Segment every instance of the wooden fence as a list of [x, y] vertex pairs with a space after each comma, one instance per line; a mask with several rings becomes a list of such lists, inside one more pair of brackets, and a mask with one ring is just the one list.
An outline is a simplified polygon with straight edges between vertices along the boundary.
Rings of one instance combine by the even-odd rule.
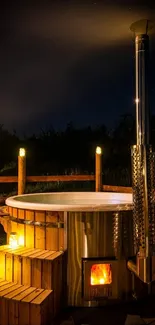
[[[64, 182], [83, 181], [95, 181], [95, 175], [61, 175], [55, 176], [51, 175], [53, 176], [26, 176], [26, 181], [27, 183], [38, 182]], [[111, 192], [117, 192], [128, 193], [132, 193], [132, 188], [130, 187], [116, 186], [106, 185], [102, 185], [102, 190], [106, 192], [108, 191]], [[0, 176], [0, 183], [17, 183], [18, 181], [18, 176]]]
[[102, 149], [99, 147], [96, 148], [95, 157], [95, 171], [94, 175], [60, 175], [56, 176], [52, 175], [44, 176], [27, 176], [26, 173], [26, 155], [25, 150], [24, 148], [20, 148], [19, 152], [18, 161], [18, 175], [16, 176], [0, 176], [0, 183], [18, 183], [18, 195], [24, 194], [25, 193], [25, 189], [26, 183], [35, 182], [63, 182], [84, 181], [94, 181], [95, 183], [95, 191], [106, 191], [128, 193], [132, 193], [132, 188], [130, 187], [115, 186], [103, 185], [102, 182]]

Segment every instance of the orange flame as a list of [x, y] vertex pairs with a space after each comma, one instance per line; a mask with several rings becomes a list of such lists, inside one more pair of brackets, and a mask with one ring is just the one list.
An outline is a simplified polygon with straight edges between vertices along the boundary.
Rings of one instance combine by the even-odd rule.
[[97, 285], [110, 284], [112, 281], [112, 276], [111, 265], [109, 264], [93, 264], [91, 268], [91, 277], [90, 279], [91, 285]]

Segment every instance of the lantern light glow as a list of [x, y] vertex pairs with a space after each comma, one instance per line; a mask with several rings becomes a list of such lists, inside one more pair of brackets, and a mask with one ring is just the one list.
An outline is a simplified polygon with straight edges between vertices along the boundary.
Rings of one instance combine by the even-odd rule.
[[18, 241], [18, 245], [20, 246], [24, 246], [24, 236], [19, 236]]
[[21, 157], [25, 157], [26, 153], [26, 150], [24, 148], [20, 148], [19, 151], [19, 156]]
[[101, 147], [97, 146], [96, 149], [96, 154], [97, 154], [101, 155], [102, 153], [102, 151]]
[[9, 244], [10, 248], [14, 248], [13, 249], [18, 247], [18, 243], [17, 234], [16, 232], [12, 232], [10, 233]]

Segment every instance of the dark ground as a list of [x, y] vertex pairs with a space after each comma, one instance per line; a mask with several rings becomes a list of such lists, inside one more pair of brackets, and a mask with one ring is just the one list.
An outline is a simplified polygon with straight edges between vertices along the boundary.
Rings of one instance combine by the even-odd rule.
[[[116, 324], [120, 325], [124, 325], [127, 317], [127, 315], [140, 315], [141, 319], [140, 323], [132, 323], [132, 325], [141, 325], [150, 323], [153, 325], [155, 325], [151, 318], [155, 318], [155, 297], [148, 297], [140, 301], [136, 301], [132, 302], [112, 305], [96, 308], [69, 308], [64, 311], [59, 318], [55, 321], [53, 325], [73, 325], [71, 324], [80, 325], [116, 325]], [[73, 323], [67, 321], [70, 317], [73, 319]]]

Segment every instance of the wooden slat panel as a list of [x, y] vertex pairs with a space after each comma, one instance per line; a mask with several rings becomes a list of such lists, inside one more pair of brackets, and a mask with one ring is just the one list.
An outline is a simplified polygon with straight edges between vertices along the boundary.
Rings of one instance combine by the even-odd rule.
[[[25, 241], [26, 241], [25, 243], [26, 247], [34, 248], [34, 226], [28, 225], [26, 225], [25, 228]], [[34, 211], [28, 210], [26, 210], [25, 213], [25, 220], [30, 220], [34, 221]]]
[[5, 278], [5, 273], [6, 267], [5, 258], [5, 254], [2, 250], [2, 253], [0, 250], [0, 278], [6, 279]]
[[[47, 226], [46, 231], [46, 249], [58, 251], [56, 250], [59, 250], [59, 229], [57, 228], [48, 228]], [[58, 222], [58, 219], [59, 217], [57, 212], [46, 212], [46, 222]]]
[[23, 285], [27, 285], [31, 286], [31, 261], [28, 257], [24, 257], [22, 256], [21, 272], [22, 276], [21, 278], [22, 284]]
[[0, 321], [1, 325], [8, 325], [8, 319], [9, 321], [8, 312], [8, 306], [7, 302], [4, 297], [5, 295], [11, 293], [9, 292], [13, 292], [20, 287], [20, 285], [14, 284], [14, 285], [10, 287], [7, 289], [6, 289], [0, 293]]
[[19, 324], [19, 302], [27, 296], [36, 289], [31, 287], [26, 289], [22, 292], [17, 295], [12, 299], [9, 300], [9, 324], [19, 325], [23, 325], [21, 324], [23, 323]]
[[25, 285], [30, 285], [31, 287], [32, 279], [32, 260], [33, 256], [35, 257], [40, 255], [42, 251], [41, 249], [33, 249], [32, 252], [29, 253], [29, 252], [22, 254], [22, 284]]
[[62, 296], [62, 268], [63, 254], [60, 252], [56, 252], [53, 254], [44, 259], [42, 266], [42, 281], [41, 286], [46, 289], [51, 289], [53, 290], [54, 308], [54, 315], [56, 315], [59, 311], [61, 306]]
[[5, 259], [6, 267], [6, 274], [5, 274], [7, 282], [8, 281], [13, 281], [13, 255], [10, 253], [6, 253], [6, 261]]
[[32, 281], [31, 285], [38, 288], [41, 287], [41, 282], [42, 266], [42, 260], [40, 260], [40, 256], [42, 256], [45, 252], [46, 254], [46, 250], [43, 250], [41, 254], [39, 255], [36, 254], [32, 256], [32, 262], [31, 266], [32, 274], [32, 278], [31, 276]]
[[22, 260], [21, 256], [14, 255], [13, 271], [13, 281], [19, 284], [22, 284]]
[[22, 248], [16, 249], [12, 252], [14, 255], [13, 272], [13, 281], [19, 283], [17, 284], [22, 284], [22, 259], [21, 255], [25, 253], [32, 252], [32, 250], [24, 247]]
[[34, 291], [22, 300], [20, 301], [19, 306], [19, 324], [21, 325], [25, 325], [30, 324], [30, 304], [28, 304], [44, 291], [43, 289], [37, 289]]
[[59, 272], [58, 258], [57, 258], [53, 260], [52, 265], [52, 287], [54, 295], [53, 300], [54, 298], [54, 305], [53, 310], [54, 308], [54, 314], [56, 315], [58, 313], [60, 306], [59, 288], [60, 275]]
[[[16, 222], [12, 222], [11, 220], [11, 232], [18, 232], [17, 222], [16, 224]], [[17, 217], [18, 211], [17, 213], [18, 209], [17, 208], [13, 208], [12, 211], [12, 216], [16, 218], [17, 218]]]
[[12, 319], [13, 319], [12, 323], [10, 321], [10, 324], [14, 324], [13, 321], [14, 323], [14, 314], [12, 309], [12, 305], [11, 303], [9, 307], [9, 300], [16, 296], [27, 289], [28, 289], [28, 287], [22, 286], [21, 285], [18, 289], [14, 290], [3, 297], [3, 299], [5, 303], [5, 314], [8, 315], [8, 320], [9, 322], [9, 318]]
[[[64, 249], [64, 228], [60, 228], [58, 229], [59, 233], [59, 246], [58, 250], [59, 250], [63, 251]], [[59, 212], [59, 222], [64, 222], [64, 212]]]
[[[35, 234], [34, 243], [34, 247], [37, 248], [45, 249], [45, 236], [46, 236], [45, 232], [45, 228], [43, 227], [35, 226]], [[35, 211], [35, 221], [41, 222], [45, 222], [46, 220], [46, 212], [44, 211]]]
[[31, 314], [30, 323], [32, 325], [36, 325], [47, 324], [48, 321], [49, 323], [50, 313], [50, 306], [52, 306], [52, 291], [50, 290], [44, 290], [39, 296], [30, 303], [30, 316]]
[[43, 263], [42, 266], [42, 279], [41, 286], [46, 289], [53, 289], [53, 283], [52, 279], [53, 275], [53, 261], [57, 258], [63, 254], [60, 252], [55, 252], [45, 258]]
[[53, 270], [52, 266], [52, 262], [47, 260], [44, 260], [44, 263], [42, 265], [42, 272], [41, 287], [45, 289], [52, 289], [52, 274]]
[[[9, 220], [7, 220], [7, 244], [9, 244], [9, 241], [11, 229], [11, 221]], [[12, 207], [8, 207], [8, 212], [12, 217], [13, 213], [12, 215], [13, 208]]]
[[8, 207], [8, 212], [12, 217], [13, 213], [13, 208], [12, 207]]
[[[54, 252], [54, 253], [50, 255], [45, 258], [43, 263], [42, 266], [42, 279], [41, 286], [46, 289], [53, 289], [53, 281], [56, 281], [51, 279], [53, 279], [53, 261], [63, 254], [60, 252]], [[57, 275], [56, 276], [57, 278]], [[54, 294], [55, 296], [55, 293]]]
[[[17, 227], [18, 234], [18, 238], [21, 236], [24, 240], [23, 246], [24, 244], [25, 246], [25, 228], [26, 226], [22, 224], [18, 224]], [[25, 210], [19, 209], [18, 210], [18, 217], [19, 219], [23, 219], [24, 221], [25, 217]]]
[[41, 265], [42, 267], [41, 262], [41, 260], [37, 259], [33, 259], [32, 262], [32, 284], [30, 285], [37, 287], [37, 288], [41, 287], [41, 276], [42, 270]]

